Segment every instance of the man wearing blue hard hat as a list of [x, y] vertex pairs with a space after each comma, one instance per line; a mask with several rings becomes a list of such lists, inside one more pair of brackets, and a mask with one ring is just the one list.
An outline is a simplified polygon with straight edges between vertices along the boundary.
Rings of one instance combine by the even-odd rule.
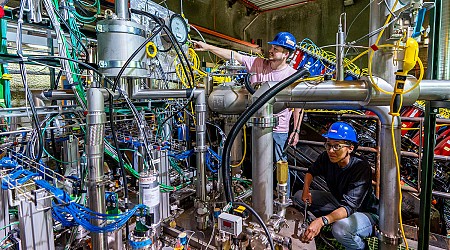
[[[374, 225], [378, 223], [378, 200], [375, 195], [372, 187], [371, 168], [366, 160], [353, 154], [358, 142], [356, 131], [350, 124], [343, 122], [336, 122], [331, 125], [327, 133], [323, 135], [327, 140], [324, 145], [326, 149], [309, 168], [305, 176], [303, 190], [297, 192], [294, 196], [294, 201], [301, 206], [308, 204], [308, 209], [318, 218], [311, 222], [301, 238], [302, 242], [309, 242], [319, 233], [323, 226], [332, 224], [332, 233], [335, 239], [341, 243], [347, 249], [367, 249], [367, 244], [363, 239], [374, 235]], [[310, 186], [315, 176], [321, 176], [326, 182], [330, 192], [315, 190], [310, 190]]]
[[[194, 42], [195, 51], [208, 51], [224, 59], [229, 60], [233, 58], [243, 65], [245, 65], [249, 72], [253, 74], [250, 80], [252, 84], [257, 82], [272, 81], [281, 81], [293, 74], [296, 70], [291, 67], [287, 62], [288, 58], [292, 55], [296, 47], [296, 39], [290, 32], [279, 32], [275, 37], [273, 41], [267, 43], [271, 45], [267, 59], [243, 55], [227, 49], [221, 48], [202, 42]], [[294, 109], [294, 130], [289, 136], [289, 123], [292, 113], [291, 109], [286, 109], [274, 115], [278, 117], [278, 125], [273, 130], [275, 154], [275, 160], [287, 160], [284, 150], [288, 137], [290, 145], [294, 146], [298, 143], [300, 130], [301, 118], [300, 113], [301, 109]]]

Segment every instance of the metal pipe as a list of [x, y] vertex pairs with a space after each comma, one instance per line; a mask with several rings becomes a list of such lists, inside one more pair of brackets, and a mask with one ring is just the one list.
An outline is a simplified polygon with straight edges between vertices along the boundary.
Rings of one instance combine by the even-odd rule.
[[[390, 48], [383, 49], [377, 50], [374, 54], [372, 62], [372, 70], [373, 74], [383, 79], [387, 82], [391, 84], [395, 84], [395, 73], [398, 69], [398, 63], [396, 66], [392, 63], [395, 58], [394, 53], [394, 49]], [[386, 18], [390, 13], [388, 8], [392, 8], [395, 0], [387, 0], [380, 4], [379, 1], [372, 1], [370, 5], [370, 11], [369, 32], [373, 32], [383, 26], [386, 20]], [[394, 43], [396, 40], [389, 39], [390, 32], [386, 29], [378, 43], [379, 44]], [[375, 44], [378, 37], [378, 34], [369, 38], [369, 46]]]
[[[160, 183], [164, 185], [170, 186], [171, 185], [169, 173], [169, 160], [168, 151], [166, 150], [161, 150], [161, 161], [159, 170], [160, 172]], [[163, 220], [167, 219], [170, 215], [170, 200], [169, 193], [167, 192], [165, 193], [161, 193], [161, 201], [160, 208], [161, 220]]]
[[[392, 145], [388, 147], [395, 139], [395, 147], [399, 153], [401, 149], [401, 122], [399, 117], [397, 117], [393, 120], [389, 113], [389, 107], [385, 106], [383, 107], [370, 107], [369, 109], [377, 114], [380, 119], [381, 124], [380, 133], [380, 162], [381, 166], [380, 171], [380, 214], [379, 227], [383, 237], [381, 237], [379, 245], [381, 249], [397, 249], [397, 245], [399, 244], [398, 231], [398, 221], [399, 215], [398, 206], [394, 206], [391, 204], [396, 204], [399, 200], [397, 168], [396, 170], [396, 160], [392, 150]], [[394, 139], [392, 133], [392, 127], [394, 127]]]
[[[242, 158], [242, 141], [243, 135], [242, 131], [240, 132], [239, 132], [233, 144], [232, 145], [230, 157], [230, 163], [233, 165], [237, 165], [235, 164], [239, 163]], [[230, 115], [232, 116], [227, 116], [224, 120], [224, 133], [228, 135], [230, 131], [233, 126], [237, 120], [237, 116], [235, 115]]]
[[195, 98], [196, 127], [196, 145], [195, 150], [196, 154], [197, 174], [197, 182], [196, 197], [201, 201], [206, 201], [206, 153], [207, 149], [206, 142], [206, 93], [204, 89], [187, 89], [183, 90], [171, 89], [164, 90], [156, 89], [142, 89], [134, 92], [132, 98], [135, 99], [154, 99], [177, 98], [188, 98], [192, 97]]
[[175, 98], [189, 98], [191, 95], [193, 90], [191, 89], [177, 90], [179, 89], [141, 89], [139, 90], [133, 90], [135, 91], [132, 95], [132, 99], [156, 99]]
[[196, 147], [195, 147], [197, 167], [197, 187], [196, 194], [198, 199], [203, 202], [206, 201], [206, 153], [207, 149], [206, 140], [206, 110], [207, 112], [206, 103], [206, 95], [204, 89], [195, 89], [194, 92], [194, 96], [196, 99], [195, 109], [196, 117]]
[[450, 80], [422, 80], [419, 87], [420, 87], [420, 93], [418, 99], [421, 100], [449, 100], [450, 98], [449, 85], [450, 87]]
[[130, 18], [128, 10], [128, 0], [115, 0], [115, 11], [118, 18], [118, 19], [122, 19], [129, 20]]
[[[89, 208], [93, 211], [104, 214], [106, 212], [105, 201], [104, 172], [103, 168], [104, 160], [104, 138], [105, 132], [106, 114], [104, 110], [104, 98], [102, 92], [98, 89], [94, 88], [90, 88], [87, 93], [88, 109], [87, 120], [88, 132], [87, 130], [86, 152], [88, 168], [89, 172], [88, 181]], [[107, 250], [107, 235], [100, 233], [91, 233], [93, 249], [103, 250]], [[101, 226], [102, 222], [98, 220], [93, 220], [92, 223], [96, 226]]]
[[[266, 223], [273, 214], [273, 195], [272, 191], [273, 187], [273, 137], [272, 132], [273, 126], [277, 124], [273, 119], [273, 107], [274, 99], [264, 105], [261, 109], [256, 112], [251, 121], [252, 125], [252, 191], [252, 204], [256, 211]], [[252, 95], [253, 102], [269, 89], [273, 83], [265, 83]]]
[[243, 40], [246, 41], [247, 41], [246, 36], [246, 31], [254, 22], [258, 18], [260, 13], [256, 13], [254, 18], [244, 27], [243, 32]]
[[[274, 112], [278, 112], [280, 107], [278, 102], [321, 102], [331, 100], [346, 102], [357, 102], [362, 106], [385, 106], [390, 104], [391, 98], [392, 96], [377, 91], [371, 87], [370, 81], [366, 80], [361, 80], [359, 81], [338, 81], [310, 82], [300, 82], [296, 85], [293, 84], [276, 95], [275, 100]], [[403, 105], [407, 106], [415, 103], [419, 96], [419, 88], [416, 88], [411, 91], [403, 95]], [[394, 89], [386, 81], [377, 77], [373, 78], [377, 82], [378, 86], [388, 91], [392, 91]], [[409, 76], [405, 83], [405, 89], [409, 89], [417, 82], [416, 78]], [[442, 86], [441, 91], [450, 91], [450, 86]], [[423, 95], [431, 91], [431, 88], [426, 88]]]
[[272, 193], [273, 185], [273, 139], [272, 126], [275, 124], [270, 124], [273, 114], [272, 104], [266, 103], [260, 110], [256, 112], [254, 118], [259, 118], [263, 121], [270, 121], [267, 123], [262, 122], [259, 124], [253, 124], [252, 129], [252, 187], [253, 192], [252, 196], [253, 206], [255, 210], [266, 223], [273, 214], [273, 191]]
[[[338, 31], [336, 34], [336, 80], [339, 81], [343, 81], [344, 79], [344, 66], [343, 61], [344, 55], [344, 51], [346, 32], [345, 27], [346, 29], [346, 13], [342, 13], [340, 16], [340, 22], [338, 26]], [[344, 26], [343, 28], [342, 21], [342, 16], [344, 16]]]

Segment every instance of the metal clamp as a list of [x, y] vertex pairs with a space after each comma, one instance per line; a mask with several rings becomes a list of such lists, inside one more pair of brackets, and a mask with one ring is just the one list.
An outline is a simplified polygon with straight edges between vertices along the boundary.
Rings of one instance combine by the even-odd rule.
[[378, 238], [381, 242], [391, 245], [400, 245], [403, 241], [403, 237], [402, 239], [401, 235], [394, 236], [390, 236], [384, 233], [376, 226], [375, 227], [375, 231]]
[[273, 117], [251, 117], [248, 122], [249, 126], [253, 126], [263, 128], [267, 128], [274, 127], [278, 125], [278, 117], [271, 116]]
[[[111, 60], [107, 61], [101, 60], [98, 62], [98, 66], [101, 68], [120, 68], [124, 66], [125, 65], [125, 61], [119, 60]], [[127, 66], [127, 68], [131, 68], [146, 69], [146, 64], [145, 62], [137, 61], [131, 61]]]

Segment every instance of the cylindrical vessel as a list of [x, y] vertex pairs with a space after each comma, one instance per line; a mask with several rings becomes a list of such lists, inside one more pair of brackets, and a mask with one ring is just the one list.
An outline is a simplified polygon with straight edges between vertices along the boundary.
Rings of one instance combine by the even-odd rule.
[[[98, 53], [98, 59], [99, 71], [106, 76], [116, 76], [129, 57], [133, 54], [138, 47], [145, 42], [145, 27], [132, 21], [111, 19], [98, 22], [97, 27]], [[141, 49], [131, 61], [122, 75], [124, 77], [145, 77], [147, 74], [145, 56], [145, 49]]]
[[[104, 111], [104, 100], [102, 92], [98, 89], [94, 88], [89, 88], [87, 94], [88, 107], [87, 122], [86, 150], [88, 173], [88, 190], [89, 200], [88, 205], [91, 210], [100, 213], [105, 213], [106, 208], [105, 203], [104, 170], [103, 171], [104, 157], [104, 138], [105, 132], [106, 114]], [[107, 249], [107, 235], [102, 233], [92, 233], [92, 240], [93, 248], [100, 250]], [[99, 220], [92, 220], [92, 223], [97, 226], [101, 226], [102, 222]]]
[[249, 93], [244, 87], [240, 86], [228, 86], [222, 85], [214, 88], [213, 92], [209, 95], [208, 100], [208, 106], [212, 111], [217, 112], [221, 114], [233, 114], [240, 115], [248, 106], [248, 97]]
[[139, 199], [140, 203], [145, 205], [149, 208], [149, 212], [153, 217], [153, 223], [159, 223], [160, 219], [160, 194], [158, 176], [158, 172], [152, 171], [144, 172], [140, 173], [139, 182]]
[[[253, 194], [252, 192], [253, 206], [265, 223], [273, 214], [273, 167], [273, 141], [272, 128], [273, 124], [260, 122], [253, 124], [252, 131], [252, 145], [255, 145], [252, 149], [252, 184]], [[253, 116], [265, 121], [271, 120], [273, 112], [272, 111], [272, 104], [267, 103]]]

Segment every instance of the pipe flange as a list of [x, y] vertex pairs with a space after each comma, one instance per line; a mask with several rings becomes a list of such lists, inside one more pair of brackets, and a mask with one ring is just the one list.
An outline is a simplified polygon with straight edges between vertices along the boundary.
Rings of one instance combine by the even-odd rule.
[[391, 245], [400, 245], [403, 241], [402, 235], [390, 236], [384, 233], [376, 226], [375, 227], [375, 232], [379, 241]]
[[208, 148], [207, 146], [198, 146], [194, 148], [194, 152], [206, 152]]
[[251, 117], [248, 122], [248, 125], [251, 126], [263, 128], [267, 128], [274, 127], [278, 125], [278, 117], [270, 116], [272, 117]]

